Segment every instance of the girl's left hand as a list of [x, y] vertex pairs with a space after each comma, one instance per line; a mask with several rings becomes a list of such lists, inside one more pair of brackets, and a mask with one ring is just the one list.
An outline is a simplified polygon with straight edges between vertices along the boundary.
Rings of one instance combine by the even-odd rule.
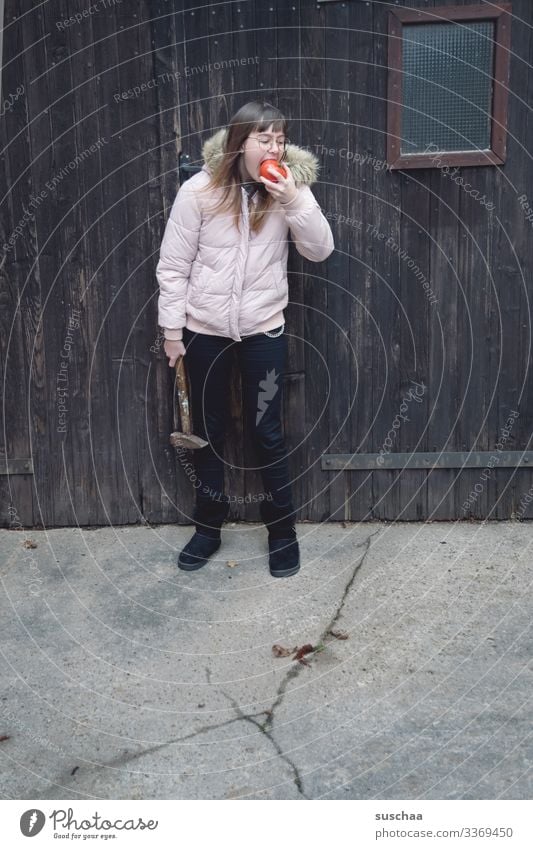
[[277, 200], [283, 204], [288, 203], [294, 199], [298, 193], [293, 176], [288, 165], [284, 161], [281, 164], [287, 173], [287, 177], [285, 177], [277, 171], [273, 171], [278, 182], [274, 182], [260, 176], [260, 179], [269, 193]]

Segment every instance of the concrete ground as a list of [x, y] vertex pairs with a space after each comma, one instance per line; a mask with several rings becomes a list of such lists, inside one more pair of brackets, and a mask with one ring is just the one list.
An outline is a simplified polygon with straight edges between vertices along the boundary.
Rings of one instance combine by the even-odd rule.
[[[225, 525], [221, 549], [200, 572], [186, 573], [175, 568], [177, 553], [192, 534], [191, 526], [171, 526], [0, 532], [2, 548], [0, 612], [0, 736], [0, 791], [3, 798], [22, 799], [526, 799], [532, 796], [531, 692], [532, 688], [531, 598], [533, 527], [530, 523], [326, 524], [300, 523], [298, 528], [302, 567], [296, 576], [280, 580], [269, 577], [264, 525]], [[319, 649], [305, 655], [309, 665], [272, 653], [274, 644], [291, 649], [307, 644]]]

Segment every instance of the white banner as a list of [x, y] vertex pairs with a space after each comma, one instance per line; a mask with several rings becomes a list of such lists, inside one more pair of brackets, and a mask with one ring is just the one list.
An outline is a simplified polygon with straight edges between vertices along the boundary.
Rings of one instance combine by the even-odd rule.
[[481, 800], [477, 801], [446, 800], [402, 801], [356, 800], [336, 801], [280, 801], [234, 800], [228, 801], [130, 800], [2, 801], [2, 846], [9, 847], [27, 846], [41, 847], [58, 846], [67, 841], [85, 845], [128, 847], [186, 846], [195, 849], [226, 845], [232, 849], [323, 849], [327, 847], [406, 847], [420, 849], [427, 847], [452, 847], [504, 849], [533, 849], [532, 805], [530, 801]]

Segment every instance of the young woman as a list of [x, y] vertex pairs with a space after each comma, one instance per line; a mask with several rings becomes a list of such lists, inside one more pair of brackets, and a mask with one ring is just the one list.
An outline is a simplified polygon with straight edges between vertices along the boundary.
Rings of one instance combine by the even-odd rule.
[[[298, 252], [311, 261], [324, 261], [334, 249], [332, 231], [310, 188], [317, 176], [318, 164], [315, 155], [287, 142], [287, 122], [282, 113], [268, 102], [247, 102], [232, 118], [227, 127], [219, 131], [203, 145], [204, 167], [179, 188], [163, 237], [156, 273], [160, 289], [158, 321], [165, 334], [164, 348], [171, 368], [186, 353], [194, 432], [208, 441], [208, 446], [193, 452], [196, 478], [195, 533], [179, 555], [178, 566], [186, 570], [199, 569], [220, 546], [220, 528], [229, 513], [229, 499], [224, 493], [224, 427], [233, 349], [237, 354], [243, 382], [243, 400], [247, 420], [251, 424], [264, 490], [258, 500], [261, 517], [268, 530], [269, 562], [271, 575], [282, 578], [297, 573], [300, 565], [289, 471], [281, 423], [282, 378], [287, 351], [283, 310], [288, 302], [287, 265], [289, 231]], [[271, 180], [260, 175], [260, 165], [266, 158], [281, 161], [287, 176], [274, 173]]]

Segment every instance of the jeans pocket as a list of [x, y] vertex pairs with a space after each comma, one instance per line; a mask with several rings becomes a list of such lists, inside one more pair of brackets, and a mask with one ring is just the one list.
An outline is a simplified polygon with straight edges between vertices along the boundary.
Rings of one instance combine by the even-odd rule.
[[275, 338], [275, 337], [279, 337], [283, 332], [284, 331], [285, 323], [282, 324], [282, 325], [269, 331], [264, 331], [264, 335]]

